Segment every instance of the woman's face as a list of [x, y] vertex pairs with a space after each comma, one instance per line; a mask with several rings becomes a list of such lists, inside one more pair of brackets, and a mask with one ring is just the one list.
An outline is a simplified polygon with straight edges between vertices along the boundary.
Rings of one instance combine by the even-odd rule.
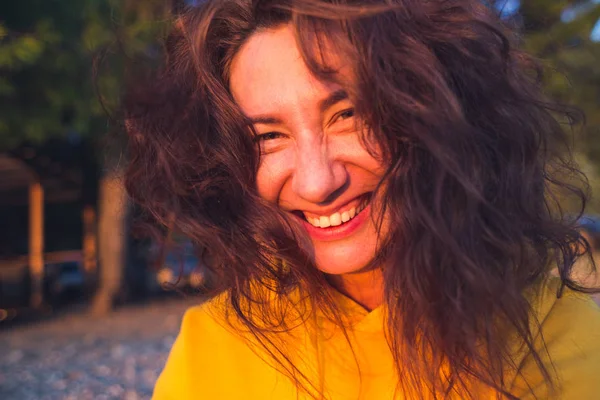
[[361, 144], [352, 103], [340, 86], [319, 81], [309, 71], [302, 59], [291, 28], [287, 27], [257, 32], [247, 41], [234, 58], [231, 67], [230, 88], [235, 99], [247, 117], [253, 121], [262, 153], [257, 178], [258, 193], [265, 199], [276, 204], [287, 213], [289, 219], [302, 228], [310, 239], [315, 263], [320, 270], [332, 274], [344, 274], [359, 271], [373, 259], [378, 243], [378, 233], [371, 214], [376, 206], [368, 200], [382, 177], [383, 167]]

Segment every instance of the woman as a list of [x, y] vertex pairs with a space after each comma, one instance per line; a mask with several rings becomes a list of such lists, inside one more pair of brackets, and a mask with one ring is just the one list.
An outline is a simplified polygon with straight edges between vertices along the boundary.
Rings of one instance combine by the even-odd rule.
[[[528, 398], [592, 399], [600, 390], [600, 312], [569, 276], [580, 239], [573, 222], [562, 219], [552, 198], [562, 190], [584, 199], [581, 191], [560, 178], [578, 173], [565, 156], [565, 135], [555, 115], [571, 115], [543, 100], [536, 77], [537, 64], [513, 46], [513, 36], [480, 0], [377, 0], [337, 1], [315, 0], [209, 0], [183, 13], [166, 43], [168, 54], [164, 70], [129, 97], [127, 123], [132, 158], [127, 177], [128, 190], [155, 223], [185, 233], [200, 249], [218, 284], [214, 299], [189, 310], [154, 393], [154, 399], [465, 399]], [[554, 264], [560, 269], [560, 281], [547, 278]]]

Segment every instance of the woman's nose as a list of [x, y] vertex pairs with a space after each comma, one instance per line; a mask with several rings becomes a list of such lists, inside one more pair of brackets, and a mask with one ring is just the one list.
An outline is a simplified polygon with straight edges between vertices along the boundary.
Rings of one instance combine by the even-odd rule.
[[297, 195], [307, 201], [317, 204], [332, 201], [339, 192], [345, 185], [348, 178], [344, 165], [333, 157], [326, 145], [320, 138], [313, 138], [298, 145], [295, 165], [292, 183], [292, 188]]

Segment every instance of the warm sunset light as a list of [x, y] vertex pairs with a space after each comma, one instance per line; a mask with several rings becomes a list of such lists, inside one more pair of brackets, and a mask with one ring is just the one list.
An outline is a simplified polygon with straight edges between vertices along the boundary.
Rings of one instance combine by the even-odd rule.
[[547, 399], [584, 400], [600, 397], [600, 274], [596, 266], [600, 256], [600, 0], [4, 0], [0, 6], [0, 400], [278, 400]]

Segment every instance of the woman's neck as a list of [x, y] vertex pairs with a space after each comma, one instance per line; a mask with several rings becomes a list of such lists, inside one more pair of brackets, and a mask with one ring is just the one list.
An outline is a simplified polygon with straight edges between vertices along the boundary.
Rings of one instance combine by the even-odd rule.
[[341, 275], [329, 275], [328, 279], [333, 287], [356, 302], [369, 311], [375, 309], [383, 303], [383, 294], [384, 290], [382, 273], [380, 269], [365, 271]]

